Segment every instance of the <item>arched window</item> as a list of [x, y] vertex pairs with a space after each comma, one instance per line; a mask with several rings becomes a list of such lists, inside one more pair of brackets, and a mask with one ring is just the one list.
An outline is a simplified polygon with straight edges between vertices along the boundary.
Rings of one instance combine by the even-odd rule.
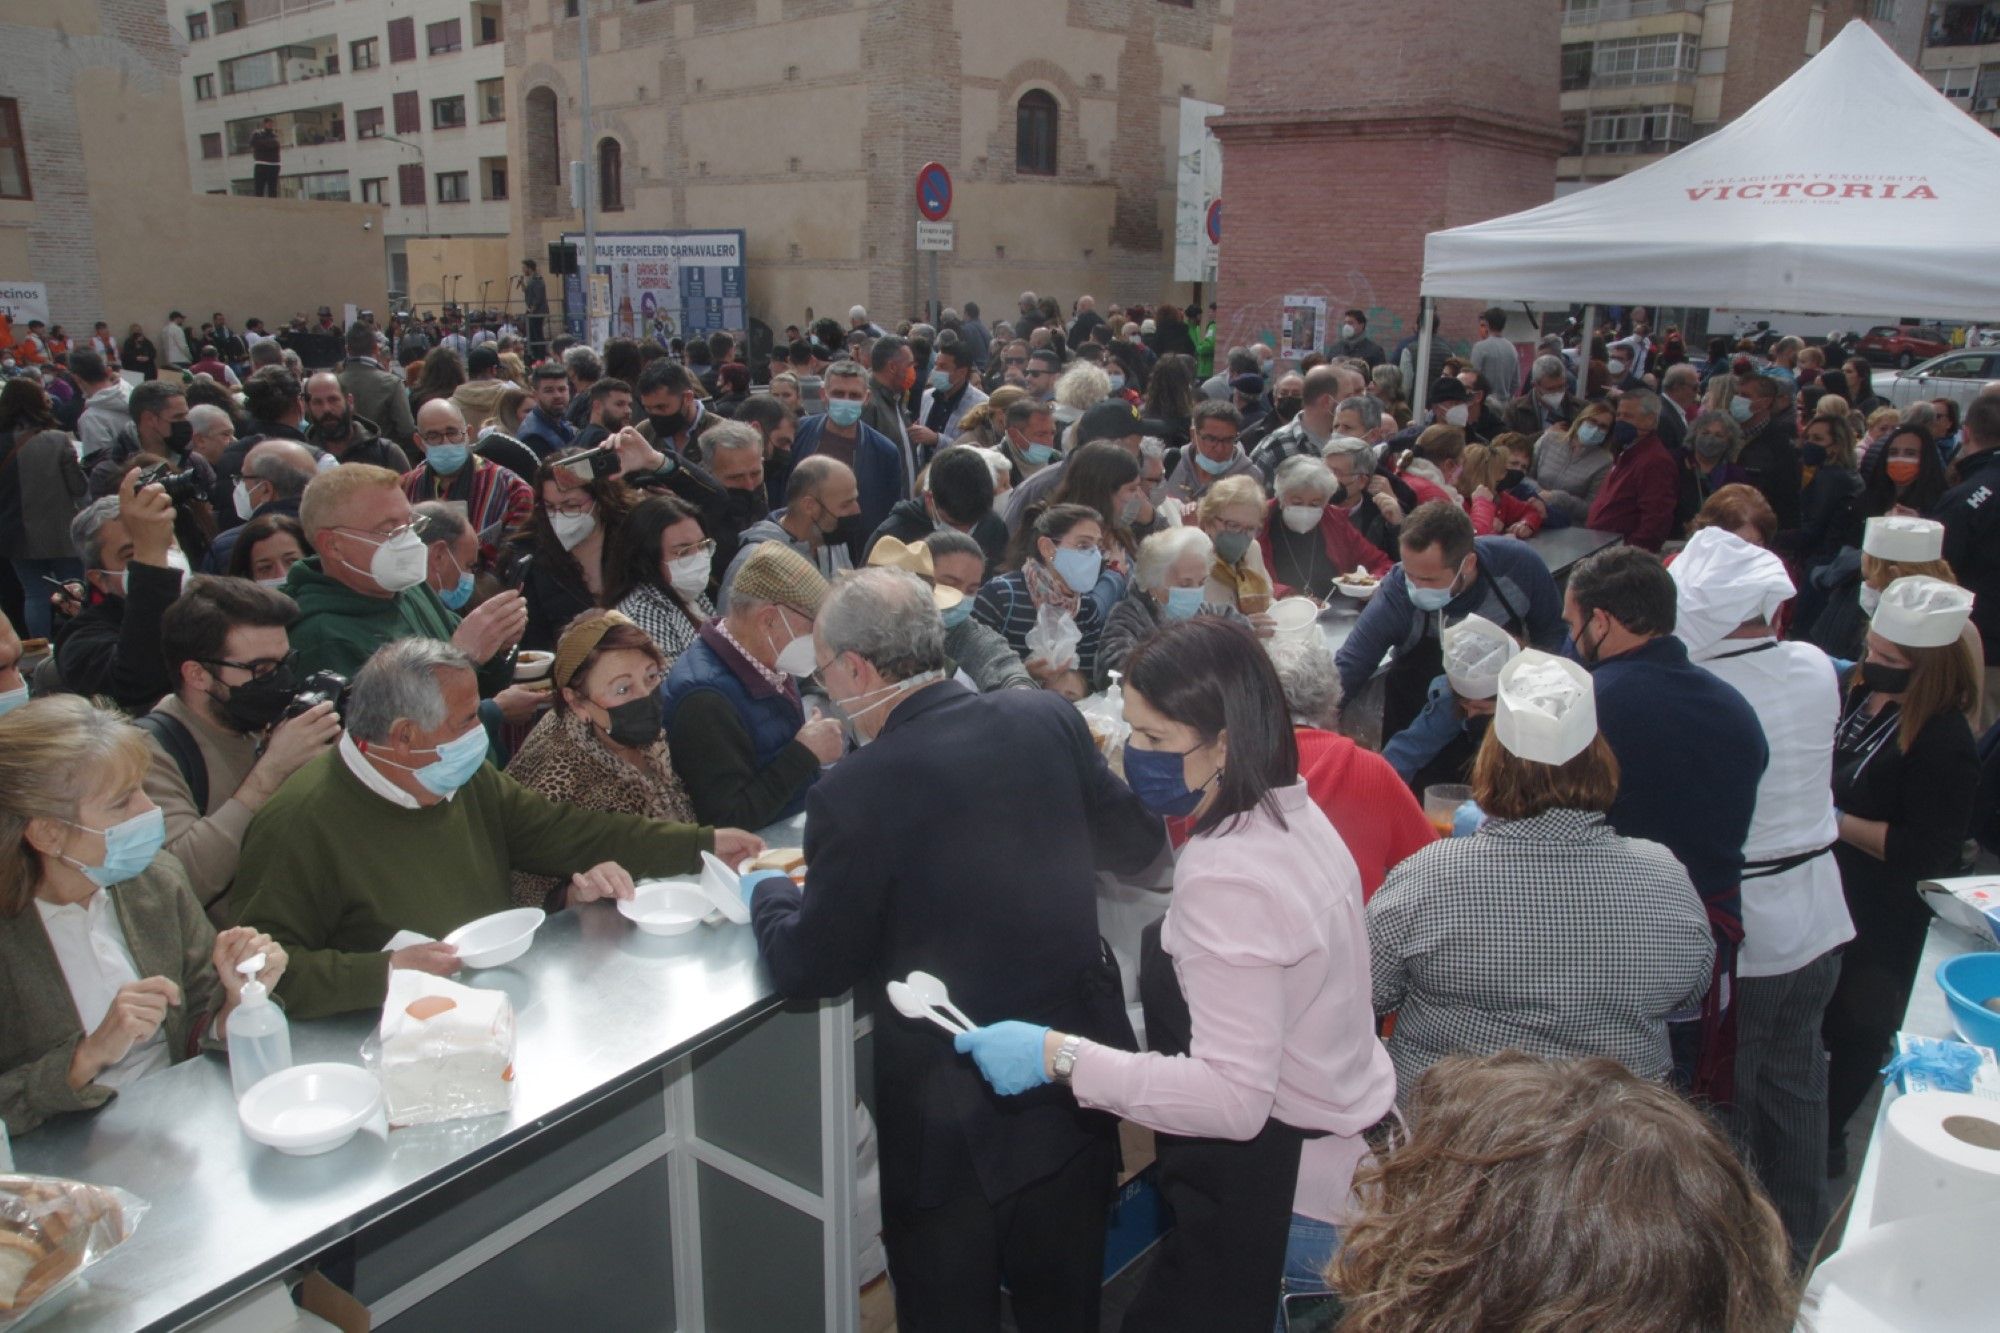
[[599, 207], [601, 211], [610, 212], [622, 211], [622, 150], [617, 140], [608, 137], [601, 140], [598, 146], [599, 194]]
[[559, 165], [559, 145], [557, 99], [553, 90], [546, 86], [537, 86], [528, 91], [525, 98], [525, 126], [524, 139], [527, 187], [524, 197], [529, 217], [541, 218], [554, 217], [566, 212], [563, 180], [566, 170]]
[[1057, 174], [1057, 134], [1059, 107], [1053, 95], [1041, 89], [1030, 89], [1017, 101], [1017, 174], [1052, 175]]

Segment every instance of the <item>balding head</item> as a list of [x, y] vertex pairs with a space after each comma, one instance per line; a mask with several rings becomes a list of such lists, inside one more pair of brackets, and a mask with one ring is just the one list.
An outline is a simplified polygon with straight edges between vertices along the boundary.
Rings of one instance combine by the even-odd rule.
[[434, 437], [441, 440], [443, 436], [454, 433], [462, 435], [466, 429], [466, 421], [457, 404], [451, 398], [432, 398], [425, 402], [416, 413], [416, 425], [420, 437]]
[[244, 457], [243, 472], [246, 482], [260, 481], [268, 485], [274, 499], [297, 500], [317, 474], [317, 461], [310, 450], [298, 442], [272, 438], [252, 446]]
[[1332, 366], [1338, 385], [1335, 398], [1344, 399], [1364, 394], [1369, 384], [1367, 376], [1347, 366]]

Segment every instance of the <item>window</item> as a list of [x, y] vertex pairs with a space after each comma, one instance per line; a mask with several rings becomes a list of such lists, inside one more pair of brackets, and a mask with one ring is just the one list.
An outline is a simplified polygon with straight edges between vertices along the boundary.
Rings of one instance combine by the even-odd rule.
[[[387, 27], [390, 63], [400, 63], [414, 60], [416, 55], [415, 44], [414, 18], [404, 17], [390, 20]], [[421, 176], [418, 183], [421, 189]]]
[[207, 13], [188, 13], [186, 17], [187, 32], [190, 42], [204, 40], [209, 36], [209, 21]]
[[426, 28], [426, 39], [428, 54], [434, 56], [460, 51], [462, 45], [460, 20], [454, 19], [429, 24]]
[[1018, 174], [1055, 175], [1057, 171], [1057, 146], [1058, 105], [1052, 94], [1040, 89], [1033, 89], [1023, 94], [1017, 103], [1017, 151], [1016, 170]]
[[598, 204], [601, 211], [622, 211], [622, 148], [615, 139], [605, 138], [600, 141], [598, 148], [599, 185]]
[[1692, 141], [1691, 117], [1687, 109], [1671, 106], [1611, 109], [1591, 112], [1587, 122], [1584, 149], [1587, 154], [1645, 154], [1670, 152]]
[[508, 199], [508, 163], [506, 157], [481, 158], [481, 174], [483, 198], [490, 201]]
[[554, 217], [564, 213], [561, 182], [567, 178], [567, 170], [562, 165], [557, 99], [552, 89], [543, 84], [529, 89], [523, 99], [523, 122], [524, 173], [529, 192], [526, 197], [527, 216], [534, 218]]
[[1582, 83], [1571, 83], [1570, 47], [1565, 47], [1563, 88], [1625, 86], [1681, 81], [1694, 77], [1699, 59], [1699, 38], [1689, 34], [1664, 34], [1599, 41], [1590, 47]]
[[310, 173], [280, 178], [280, 197], [312, 200], [350, 202], [349, 174], [345, 171], [319, 173]]
[[222, 137], [221, 132], [201, 133], [200, 138], [201, 155], [203, 159], [218, 159], [224, 157]]
[[1570, 91], [1584, 89], [1590, 85], [1591, 77], [1593, 44], [1587, 42], [1564, 44], [1561, 49], [1561, 91]]
[[407, 163], [398, 166], [398, 190], [399, 202], [406, 206], [426, 204], [424, 172], [422, 163]]
[[420, 129], [420, 114], [419, 93], [414, 90], [396, 92], [392, 96], [394, 132], [399, 135], [414, 134]]
[[431, 103], [433, 129], [440, 129], [462, 127], [466, 124], [465, 99], [463, 95], [434, 99]]
[[481, 124], [505, 120], [504, 80], [499, 78], [478, 81], [475, 85], [475, 95], [478, 105]]
[[1972, 94], [1978, 74], [1978, 67], [1968, 66], [1956, 68], [1929, 71], [1929, 79], [1948, 98], [1958, 99], [1969, 98]]
[[472, 13], [477, 45], [493, 44], [502, 40], [504, 33], [500, 4], [492, 0], [483, 0], [472, 5]]
[[463, 171], [438, 173], [436, 177], [436, 188], [438, 203], [459, 203], [468, 202], [470, 198], [468, 173]]
[[370, 37], [350, 42], [350, 68], [357, 72], [377, 67], [380, 62], [379, 38]]
[[355, 118], [357, 139], [363, 140], [382, 137], [384, 122], [384, 110], [379, 107], [357, 109]]
[[364, 178], [361, 182], [361, 202], [381, 204], [385, 202], [386, 178]]
[[1885, 23], [1894, 23], [1896, 18], [1896, 0], [1872, 0], [1871, 15], [1874, 21]]
[[194, 97], [197, 102], [213, 101], [215, 97], [215, 75], [211, 73], [195, 75], [193, 81], [193, 91]]

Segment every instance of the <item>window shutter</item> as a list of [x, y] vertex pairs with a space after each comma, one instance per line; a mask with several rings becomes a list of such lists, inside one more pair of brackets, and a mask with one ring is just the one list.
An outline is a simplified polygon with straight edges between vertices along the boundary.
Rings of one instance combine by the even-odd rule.
[[415, 90], [395, 92], [393, 101], [395, 132], [400, 135], [417, 133], [420, 128], [420, 108], [419, 93]]
[[425, 203], [425, 189], [424, 170], [421, 163], [399, 164], [398, 171], [399, 203], [408, 206], [419, 206]]
[[415, 60], [416, 48], [413, 18], [404, 17], [390, 20], [388, 26], [389, 52], [391, 63]]

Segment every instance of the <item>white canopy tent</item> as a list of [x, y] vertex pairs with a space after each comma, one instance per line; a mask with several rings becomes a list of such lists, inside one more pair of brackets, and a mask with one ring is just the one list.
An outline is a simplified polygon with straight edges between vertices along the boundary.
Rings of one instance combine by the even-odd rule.
[[1437, 298], [1576, 303], [1612, 299], [1636, 305], [1721, 305], [1810, 313], [1896, 312], [1927, 319], [1994, 321], [2000, 311], [2000, 137], [1973, 121], [1899, 58], [1864, 21], [1856, 20], [1785, 82], [1727, 126], [1647, 167], [1527, 211], [1431, 234], [1426, 239], [1419, 365], [1428, 365], [1429, 306]]

